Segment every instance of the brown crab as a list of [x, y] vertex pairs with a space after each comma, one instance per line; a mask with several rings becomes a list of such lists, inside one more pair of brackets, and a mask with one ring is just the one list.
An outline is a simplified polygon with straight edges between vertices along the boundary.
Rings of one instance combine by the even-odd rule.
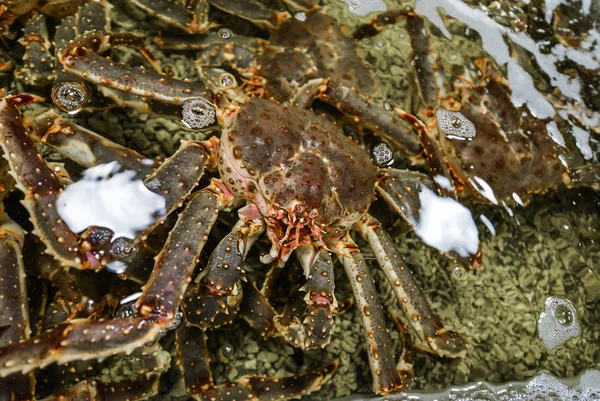
[[[415, 188], [423, 184], [433, 186], [432, 181], [421, 174], [390, 169], [378, 172], [368, 155], [327, 120], [295, 106], [282, 106], [270, 100], [250, 99], [236, 112], [220, 113], [224, 127], [221, 139], [193, 146], [200, 160], [190, 164], [200, 173], [205, 167], [218, 169], [222, 178], [190, 197], [156, 262], [154, 269], [137, 303], [138, 317], [103, 321], [75, 320], [40, 336], [0, 350], [1, 375], [27, 371], [54, 362], [103, 357], [132, 350], [152, 340], [172, 324], [182, 299], [187, 322], [200, 327], [236, 305], [244, 275], [241, 266], [248, 249], [262, 232], [266, 231], [273, 245], [263, 260], [283, 264], [295, 249], [305, 267], [308, 314], [302, 324], [288, 327], [288, 338], [305, 347], [327, 345], [336, 303], [333, 293], [333, 273], [330, 252], [336, 252], [350, 279], [363, 319], [373, 377], [373, 389], [378, 393], [394, 392], [405, 388], [411, 367], [402, 362], [395, 366], [381, 306], [377, 300], [373, 281], [348, 231], [356, 228], [370, 244], [419, 338], [430, 351], [439, 355], [456, 357], [464, 354], [467, 345], [457, 333], [445, 331], [441, 322], [432, 311], [387, 234], [367, 211], [376, 189], [398, 210], [414, 207]], [[62, 259], [74, 265], [93, 262], [88, 253], [78, 256], [79, 242], [51, 209], [60, 185], [34, 149], [20, 122], [20, 116], [11, 99], [2, 99], [2, 114], [4, 121], [1, 142], [10, 164], [19, 188], [26, 193], [26, 204], [36, 227], [53, 227], [41, 238], [68, 257]], [[186, 291], [199, 254], [219, 210], [235, 207], [245, 202], [246, 206], [239, 210], [240, 221], [223, 241], [194, 284]], [[304, 389], [312, 389], [331, 373], [331, 367], [320, 375], [298, 378]], [[283, 390], [274, 380], [271, 391], [279, 396]], [[232, 386], [242, 389], [241, 381]]]
[[[118, 319], [73, 319], [61, 323], [27, 341], [12, 344], [0, 351], [4, 358], [2, 376], [19, 371], [24, 372], [56, 362], [63, 363], [80, 360], [103, 358], [120, 353], [143, 352], [144, 344], [154, 342], [166, 330], [176, 328], [177, 312], [184, 294], [189, 301], [185, 305], [199, 311], [212, 306], [204, 304], [200, 286], [202, 280], [186, 289], [218, 210], [234, 206], [237, 202], [220, 182], [214, 182], [209, 187], [192, 195], [162, 251], [156, 259], [155, 269], [137, 303], [137, 316]], [[96, 256], [105, 254], [110, 258], [116, 256], [109, 248], [95, 254], [106, 242], [96, 241], [99, 228], [91, 228], [89, 243], [77, 242], [78, 235], [74, 234], [56, 213], [56, 202], [62, 183], [39, 155], [32, 140], [26, 133], [17, 107], [33, 100], [28, 94], [0, 100], [0, 135], [17, 187], [26, 194], [24, 203], [29, 212], [37, 234], [45, 244], [49, 252], [64, 264], [79, 268], [102, 265]], [[197, 327], [192, 317], [176, 333], [188, 390], [199, 397], [236, 398], [239, 394], [266, 399], [290, 398], [315, 390], [335, 371], [337, 363], [333, 362], [320, 372], [279, 379], [275, 378], [247, 377], [221, 387], [213, 387], [203, 337], [203, 330]], [[151, 168], [147, 163], [139, 163], [138, 155], [81, 130], [62, 130], [53, 133], [52, 128], [69, 126], [59, 116], [47, 114], [36, 120], [37, 128], [47, 126], [47, 119], [53, 123], [43, 139], [83, 163], [103, 162], [103, 158], [115, 158], [138, 168]], [[146, 179], [146, 185], [162, 193], [171, 200], [190, 190], [197, 182], [186, 168], [191, 168], [199, 178], [207, 164], [212, 167], [216, 162], [215, 139], [203, 143], [190, 143]], [[91, 379], [55, 396], [74, 397], [81, 392], [100, 392], [97, 394], [139, 398], [156, 391], [158, 367], [147, 370], [140, 378], [118, 384], [96, 387]], [[248, 283], [243, 288], [247, 304], [240, 305], [240, 311], [262, 335], [267, 334], [272, 312], [252, 284]], [[209, 261], [206, 270], [209, 274], [222, 268], [222, 258], [230, 258], [232, 264], [241, 262], [243, 251], [222, 246]], [[248, 222], [247, 226], [237, 227], [232, 235], [251, 244], [261, 226]], [[169, 174], [186, 174], [181, 185], [178, 181], [164, 180]], [[66, 142], [80, 145], [68, 149]], [[156, 363], [152, 357], [148, 363], [152, 366]], [[210, 320], [217, 317], [209, 313]]]
[[412, 114], [395, 107], [397, 113], [418, 128], [419, 137], [432, 173], [449, 179], [448, 186], [439, 186], [440, 192], [453, 197], [465, 193], [482, 202], [498, 205], [525, 205], [532, 194], [542, 194], [562, 183], [569, 188], [582, 186], [600, 189], [600, 166], [587, 162], [572, 138], [563, 138], [560, 131], [569, 134], [580, 128], [578, 122], [559, 113], [553, 118], [538, 118], [525, 106], [517, 107], [511, 97], [512, 89], [493, 60], [482, 58], [473, 60], [474, 70], [465, 66], [462, 75], [452, 76], [445, 68], [432, 42], [424, 18], [409, 10], [394, 10], [386, 13], [356, 31], [354, 37], [375, 34], [398, 17], [406, 18], [412, 46], [412, 58], [414, 62], [414, 102]]

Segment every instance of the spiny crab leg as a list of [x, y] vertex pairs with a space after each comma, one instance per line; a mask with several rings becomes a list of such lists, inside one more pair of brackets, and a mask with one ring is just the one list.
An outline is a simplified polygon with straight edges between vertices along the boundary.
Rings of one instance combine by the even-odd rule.
[[422, 148], [418, 136], [413, 134], [413, 125], [403, 119], [398, 118], [381, 106], [368, 101], [365, 97], [361, 95], [354, 89], [339, 85], [328, 79], [319, 78], [310, 81], [299, 90], [298, 94], [290, 103], [297, 104], [305, 108], [309, 108], [312, 102], [316, 98], [332, 105], [352, 117], [358, 122], [392, 144], [399, 150], [406, 154], [414, 162], [418, 162], [422, 152]]
[[200, 254], [208, 238], [208, 234], [217, 217], [218, 211], [230, 205], [232, 198], [222, 191], [220, 184], [214, 181], [211, 186], [194, 194], [180, 215], [161, 253], [157, 256], [154, 270], [136, 305], [141, 317], [125, 319], [97, 320], [77, 319], [28, 340], [0, 349], [0, 377], [19, 372], [24, 372], [56, 362], [64, 363], [76, 360], [97, 359], [123, 353], [129, 353], [145, 344], [155, 341], [163, 331], [172, 325], [178, 308]]
[[144, 178], [155, 170], [158, 166], [156, 162], [147, 158], [135, 151], [115, 143], [76, 124], [66, 120], [55, 112], [51, 110], [36, 117], [33, 122], [28, 122], [25, 116], [25, 125], [30, 126], [35, 139], [51, 147], [62, 155], [83, 167], [88, 168], [113, 161], [117, 161], [124, 170], [132, 170], [138, 172], [140, 177]]
[[243, 219], [244, 208], [240, 212], [241, 220], [236, 224], [231, 233], [224, 238], [214, 250], [205, 268], [198, 276], [185, 295], [184, 308], [187, 320], [191, 323], [205, 329], [218, 327], [231, 321], [235, 316], [240, 304], [243, 293], [240, 282], [244, 279], [242, 265], [247, 253], [257, 239], [265, 231], [265, 225], [261, 220]]
[[168, 0], [129, 0], [135, 5], [149, 14], [169, 24], [179, 28], [190, 34], [195, 34], [202, 33], [216, 25], [208, 21], [208, 14], [209, 8], [208, 3], [204, 0], [197, 0], [182, 2], [176, 2]]
[[[0, 348], [30, 338], [28, 300], [24, 265], [22, 255], [22, 248], [24, 240], [24, 231], [2, 210], [2, 206], [0, 203], [0, 265], [2, 269], [2, 278], [0, 282], [0, 290], [3, 295], [0, 299], [0, 324], [2, 331], [0, 338]], [[15, 374], [15, 375], [0, 379], [0, 398], [4, 398], [18, 401], [31, 399], [34, 391], [34, 381], [32, 375], [25, 375]]]
[[235, 381], [219, 386], [214, 386], [209, 367], [209, 355], [207, 350], [204, 331], [195, 326], [182, 326], [177, 332], [177, 348], [179, 359], [179, 364], [182, 368], [187, 391], [196, 399], [204, 401], [209, 400], [229, 401], [246, 400], [275, 401], [285, 399], [297, 398], [317, 390], [330, 378], [337, 368], [340, 361], [336, 360], [318, 372], [312, 372], [294, 376], [280, 378], [260, 377], [255, 376], [243, 377]]
[[129, 401], [144, 400], [158, 393], [160, 375], [144, 375], [143, 376], [120, 380], [116, 382], [106, 383], [99, 382], [94, 379], [88, 379], [66, 389], [60, 391], [39, 401], [89, 401], [100, 400], [123, 401]]
[[132, 41], [132, 35], [127, 33], [117, 34], [108, 34], [98, 31], [91, 31], [75, 38], [63, 49], [60, 55], [60, 60], [66, 70], [80, 76], [87, 81], [103, 86], [166, 103], [176, 105], [183, 105], [187, 100], [200, 98], [205, 100], [208, 107], [215, 107], [211, 104], [213, 97], [213, 93], [199, 83], [182, 81], [141, 68], [118, 64], [99, 55], [101, 53], [115, 46]]
[[446, 331], [441, 320], [431, 308], [424, 294], [414, 279], [411, 272], [405, 264], [392, 239], [385, 231], [377, 220], [368, 214], [356, 227], [361, 234], [369, 243], [374, 252], [380, 266], [391, 286], [397, 299], [414, 330], [422, 342], [427, 345], [429, 351], [439, 356], [454, 358], [464, 357], [467, 351], [467, 343], [461, 335], [453, 331]]
[[78, 238], [61, 219], [55, 206], [57, 198], [62, 186], [58, 177], [48, 167], [38, 152], [32, 139], [26, 134], [20, 113], [12, 98], [2, 98], [0, 102], [0, 145], [8, 162], [17, 187], [25, 194], [25, 198], [22, 202], [28, 211], [35, 228], [35, 232], [43, 241], [49, 250], [63, 265], [81, 268], [87, 268], [95, 264], [96, 260], [89, 260], [80, 249]]
[[335, 241], [331, 244], [344, 268], [351, 284], [356, 304], [360, 311], [363, 324], [373, 382], [372, 391], [378, 394], [386, 394], [398, 392], [408, 386], [408, 378], [412, 377], [412, 373], [408, 364], [401, 360], [396, 367], [390, 338], [386, 328], [383, 313], [383, 309], [377, 297], [377, 292], [371, 275], [364, 259], [350, 235], [346, 233], [339, 241]]
[[296, 250], [299, 259], [303, 267], [305, 276], [307, 281], [302, 290], [307, 293], [304, 298], [307, 308], [305, 317], [302, 322], [296, 319], [288, 324], [284, 324], [280, 316], [276, 317], [274, 322], [278, 330], [289, 342], [298, 347], [306, 348], [323, 347], [329, 344], [331, 332], [333, 327], [333, 314], [337, 307], [337, 302], [334, 295], [334, 277], [333, 264], [330, 253], [325, 249], [317, 249], [311, 243]]

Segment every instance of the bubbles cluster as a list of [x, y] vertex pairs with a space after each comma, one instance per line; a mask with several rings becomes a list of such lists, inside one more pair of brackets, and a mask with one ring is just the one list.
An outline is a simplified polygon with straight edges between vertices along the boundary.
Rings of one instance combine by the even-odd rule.
[[538, 326], [539, 336], [547, 348], [551, 350], [567, 341], [571, 338], [577, 337], [581, 334], [581, 329], [577, 319], [576, 310], [572, 303], [567, 299], [551, 296], [546, 299], [545, 304], [545, 310], [541, 314], [538, 321]]
[[199, 129], [207, 127], [216, 122], [216, 113], [214, 108], [205, 98], [193, 98], [195, 99], [190, 99], [184, 102], [182, 109], [182, 122], [188, 127], [192, 129]]
[[51, 97], [55, 105], [65, 112], [73, 113], [79, 111], [82, 106], [88, 101], [88, 92], [84, 85], [78, 82], [63, 81], [54, 86], [51, 93]]
[[438, 108], [435, 112], [438, 126], [441, 132], [443, 132], [449, 139], [473, 139], [476, 135], [476, 130], [474, 124], [465, 117], [465, 116], [458, 112], [449, 111], [441, 108]]

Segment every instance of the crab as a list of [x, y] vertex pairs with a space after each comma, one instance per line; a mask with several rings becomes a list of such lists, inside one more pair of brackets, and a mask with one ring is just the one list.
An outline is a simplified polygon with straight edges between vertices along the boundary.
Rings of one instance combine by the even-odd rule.
[[[307, 348], [328, 344], [337, 303], [333, 294], [332, 251], [337, 255], [351, 282], [357, 304], [362, 314], [373, 377], [373, 391], [383, 394], [400, 391], [407, 386], [411, 366], [402, 360], [396, 367], [383, 317], [383, 309], [377, 300], [373, 280], [359, 251], [349, 234], [349, 230], [358, 230], [368, 241], [419, 339], [430, 352], [443, 356], [458, 357], [466, 353], [466, 343], [458, 333], [446, 330], [427, 302], [380, 223], [367, 213], [376, 190], [398, 211], [413, 207], [416, 193], [411, 189], [419, 185], [435, 186], [432, 180], [420, 173], [390, 169], [378, 170], [367, 153], [347, 138], [328, 120], [298, 106], [283, 106], [271, 100], [252, 98], [234, 112], [229, 107], [219, 115], [223, 130], [220, 138], [192, 146], [197, 155], [194, 163], [187, 162], [200, 174], [204, 168], [218, 169], [221, 179], [214, 179], [208, 187], [191, 195], [163, 249], [136, 305], [139, 317], [98, 321], [77, 319], [43, 335], [0, 350], [0, 372], [4, 375], [28, 370], [54, 362], [103, 357], [133, 350], [154, 339], [173, 322], [179, 305], [183, 306], [187, 324], [204, 328], [239, 307], [240, 292], [253, 294], [252, 289], [242, 291], [243, 272], [241, 265], [250, 247], [264, 231], [273, 245], [262, 261], [282, 266], [295, 250], [305, 270], [307, 315], [301, 324], [278, 325], [290, 341]], [[20, 121], [20, 116], [12, 99], [3, 99], [4, 131], [1, 138], [4, 153], [11, 155], [9, 162], [19, 189], [26, 193], [25, 204], [40, 235], [51, 253], [66, 265], [96, 268], [104, 263], [96, 257], [94, 241], [78, 239], [52, 210], [61, 184], [37, 154]], [[218, 211], [243, 205], [238, 224], [216, 249], [214, 255], [192, 285], [187, 286], [198, 257]], [[92, 346], [96, 335], [82, 335], [109, 329], [108, 339], [92, 353], [80, 355], [75, 351]], [[304, 379], [305, 388], [314, 389], [332, 372], [331, 366], [325, 373]], [[117, 152], [96, 153], [103, 157], [113, 157]], [[189, 185], [175, 202], [190, 193]], [[24, 351], [31, 357], [14, 358]], [[82, 244], [90, 249], [81, 254]], [[272, 391], [284, 391], [273, 384]]]
[[354, 36], [380, 31], [383, 25], [392, 22], [399, 17], [406, 18], [412, 46], [412, 57], [414, 61], [414, 104], [410, 112], [394, 107], [397, 113], [418, 128], [419, 137], [433, 175], [447, 177], [449, 186], [439, 189], [450, 197], [469, 196], [480, 202], [507, 207], [514, 205], [525, 206], [534, 194], [543, 194], [559, 185], [569, 187], [589, 187], [596, 190], [600, 189], [600, 167], [593, 160], [589, 162], [575, 144], [575, 131], [588, 128], [571, 116], [558, 112], [554, 118], [539, 118], [526, 106], [517, 107], [511, 97], [512, 90], [497, 64], [489, 58], [473, 59], [474, 69], [465, 67], [462, 76], [450, 76], [430, 38], [425, 20], [411, 10], [390, 11], [383, 17], [375, 19], [372, 23], [357, 30]]
[[[14, 343], [0, 350], [4, 358], [2, 377], [18, 372], [26, 373], [54, 362], [63, 363], [107, 357], [121, 353], [145, 353], [144, 346], [153, 343], [167, 331], [177, 328], [178, 310], [185, 294], [185, 308], [190, 308], [186, 321], [177, 331], [178, 346], [183, 363], [185, 380], [189, 391], [199, 397], [235, 397], [240, 394], [267, 399], [291, 398], [313, 391], [332, 375], [338, 365], [335, 360], [321, 371], [285, 378], [245, 377], [223, 386], [213, 386], [206, 353], [203, 329], [197, 321], [205, 317], [195, 311], [208, 310], [206, 323], [209, 327], [218, 314], [211, 313], [210, 298], [202, 296], [201, 280], [187, 287], [219, 208], [225, 210], [239, 203], [220, 182], [214, 182], [206, 188], [192, 195], [156, 261], [152, 275], [145, 282], [144, 290], [137, 302], [136, 314], [117, 318], [110, 314], [108, 319], [86, 318], [58, 319], [50, 329], [19, 343]], [[107, 234], [103, 228], [92, 227], [86, 242], [76, 243], [78, 235], [72, 232], [56, 213], [56, 200], [63, 183], [37, 152], [32, 138], [27, 135], [18, 107], [35, 100], [30, 94], [1, 99], [1, 132], [4, 154], [11, 156], [8, 161], [18, 189], [25, 193], [24, 205], [28, 210], [37, 234], [47, 247], [47, 251], [64, 265], [81, 268], [98, 267], [103, 261], [96, 256], [116, 257], [111, 245], [100, 253], [98, 246], [106, 246]], [[105, 158], [117, 158], [130, 166], [150, 168], [147, 163], [141, 163], [136, 154], [85, 131], [71, 125], [71, 131], [64, 129], [68, 124], [55, 114], [47, 113], [35, 120], [33, 130], [47, 127], [44, 140], [84, 164], [100, 162]], [[217, 158], [215, 148], [217, 141], [213, 139], [203, 143], [190, 143], [183, 146], [180, 152], [149, 175], [145, 183], [171, 200], [183, 191], [186, 196], [197, 181], [185, 170], [186, 166], [200, 176], [207, 164], [212, 168]], [[88, 380], [55, 395], [69, 396], [88, 391], [140, 398], [156, 391], [158, 368], [147, 368], [141, 379], [135, 378], [117, 385], [103, 385], [94, 390], [94, 381]], [[262, 336], [271, 331], [272, 311], [250, 281], [240, 288], [246, 296], [239, 306], [241, 315], [248, 319]], [[227, 258], [240, 269], [245, 250], [227, 246], [218, 249], [208, 263], [205, 271], [214, 272], [222, 268], [222, 258]], [[232, 236], [251, 244], [262, 227], [248, 220], [247, 225], [237, 226]], [[183, 185], [171, 181], [171, 187], [160, 180], [171, 174], [185, 174]], [[51, 132], [58, 126], [63, 127], [57, 132]], [[63, 145], [70, 141], [71, 149]]]

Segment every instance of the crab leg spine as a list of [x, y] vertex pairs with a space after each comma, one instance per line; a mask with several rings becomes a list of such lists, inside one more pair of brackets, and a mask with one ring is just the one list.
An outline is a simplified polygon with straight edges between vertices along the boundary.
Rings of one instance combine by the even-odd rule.
[[346, 233], [344, 237], [332, 244], [333, 248], [337, 251], [338, 258], [344, 267], [352, 288], [356, 304], [360, 310], [363, 323], [368, 355], [373, 381], [372, 390], [378, 394], [387, 394], [400, 391], [408, 385], [406, 378], [410, 377], [410, 372], [403, 372], [398, 370], [394, 363], [391, 340], [387, 331], [383, 314], [383, 309], [377, 298], [377, 294], [373, 279], [369, 272], [364, 259], [350, 235]]
[[413, 329], [421, 341], [425, 342], [433, 353], [445, 357], [463, 357], [467, 351], [467, 344], [464, 338], [454, 331], [445, 331], [443, 323], [431, 308], [424, 294], [414, 279], [411, 272], [405, 264], [392, 239], [383, 229], [378, 221], [368, 214], [358, 225], [357, 229], [369, 243], [381, 268], [389, 282]]

